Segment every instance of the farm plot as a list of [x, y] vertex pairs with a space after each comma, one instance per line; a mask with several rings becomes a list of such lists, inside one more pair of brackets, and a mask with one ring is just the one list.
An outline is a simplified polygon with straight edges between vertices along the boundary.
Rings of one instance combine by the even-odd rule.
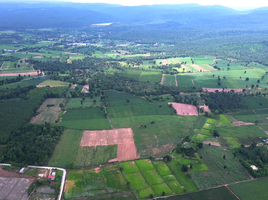
[[143, 82], [147, 82], [149, 81], [151, 83], [158, 83], [162, 80], [161, 79], [162, 74], [159, 72], [143, 72], [139, 79], [139, 81]]
[[191, 115], [198, 116], [198, 112], [196, 106], [187, 104], [177, 103], [170, 103], [168, 104], [172, 104], [173, 108], [177, 111], [177, 115]]
[[178, 87], [188, 87], [195, 86], [195, 85], [192, 80], [193, 78], [193, 76], [185, 75], [177, 75], [176, 77], [177, 79]]
[[[108, 106], [121, 106], [125, 105], [140, 104], [149, 104], [149, 102], [144, 99], [140, 97], [135, 96], [131, 94], [124, 93], [120, 93], [115, 91], [106, 91], [105, 90], [104, 95], [107, 96], [106, 102]], [[127, 103], [126, 99], [129, 99], [129, 103]]]
[[266, 187], [268, 183], [268, 177], [264, 178], [247, 182], [235, 184], [228, 185], [229, 188], [241, 199], [245, 200], [260, 199], [267, 199], [268, 193]]
[[117, 145], [117, 157], [114, 159], [110, 160], [110, 162], [132, 160], [138, 158], [137, 151], [133, 138], [133, 134], [131, 129], [129, 128], [127, 129], [116, 129], [112, 130], [94, 131], [84, 131], [83, 136], [81, 140], [80, 146], [87, 146], [91, 147], [102, 146], [113, 145]]
[[255, 125], [245, 125], [243, 126], [234, 126], [222, 127], [218, 127], [217, 129], [219, 132], [220, 136], [227, 137], [260, 137], [267, 136], [266, 134], [259, 126]]
[[135, 172], [137, 173], [126, 174], [125, 176], [128, 182], [130, 182], [130, 185], [131, 189], [138, 190], [140, 190], [148, 187], [148, 185], [146, 181], [143, 177], [141, 173], [139, 172]]
[[192, 122], [195, 118], [189, 118], [185, 120], [182, 117], [180, 123], [160, 124], [151, 125], [144, 128], [138, 127], [134, 127], [132, 128], [134, 135], [135, 145], [136, 143], [138, 153], [141, 157], [158, 156], [169, 154], [173, 148], [181, 139], [190, 128], [192, 126]]
[[176, 86], [175, 78], [177, 78], [175, 76], [167, 74], [165, 74], [164, 79], [163, 85], [170, 86]]
[[70, 84], [67, 82], [65, 82], [53, 80], [47, 80], [43, 82], [36, 86], [39, 87], [44, 87], [48, 86], [53, 87], [66, 87]]
[[71, 98], [67, 105], [67, 109], [77, 108], [81, 108], [98, 107], [102, 106], [102, 102], [101, 102], [100, 98], [95, 97], [91, 99], [92, 98], [86, 97], [82, 104], [81, 105], [81, 100], [83, 99], [79, 98]]
[[202, 157], [204, 161], [204, 163], [208, 166], [209, 170], [207, 171], [202, 171], [191, 173], [191, 176], [194, 182], [199, 189], [202, 189], [219, 185], [226, 184], [249, 179], [249, 175], [247, 174], [245, 170], [229, 151], [214, 146], [210, 146], [204, 145], [204, 146], [199, 153]]
[[120, 162], [120, 167], [124, 169], [122, 171], [124, 174], [137, 172], [139, 171], [139, 169], [135, 162], [133, 161], [130, 161], [126, 162]]
[[46, 122], [49, 123], [54, 123], [57, 119], [60, 113], [61, 113], [61, 109], [59, 105], [62, 103], [65, 104], [63, 103], [67, 100], [66, 99], [58, 98], [50, 98], [45, 100], [37, 112], [39, 112], [39, 114], [31, 119], [30, 123], [37, 124], [41, 124]]
[[28, 198], [27, 190], [28, 188], [34, 180], [32, 177], [32, 179], [22, 178], [16, 178], [4, 177], [0, 177], [0, 199], [18, 199], [27, 200]]
[[176, 200], [178, 199], [183, 200], [197, 200], [195, 199], [202, 200], [217, 200], [237, 200], [237, 198], [229, 191], [227, 187], [218, 187], [220, 188], [215, 188], [192, 193], [182, 195], [178, 196], [174, 196], [162, 198], [159, 199]]
[[140, 70], [127, 70], [124, 72], [118, 73], [118, 75], [123, 77], [130, 78], [134, 80], [139, 81], [139, 79], [141, 75], [142, 71]]
[[104, 111], [101, 111], [100, 108], [92, 108], [90, 109], [83, 109], [73, 110], [69, 110], [63, 115], [62, 120], [58, 125], [63, 126], [67, 128], [84, 129], [93, 129], [97, 130], [100, 129], [110, 129], [111, 127], [109, 121], [105, 116], [105, 115]]

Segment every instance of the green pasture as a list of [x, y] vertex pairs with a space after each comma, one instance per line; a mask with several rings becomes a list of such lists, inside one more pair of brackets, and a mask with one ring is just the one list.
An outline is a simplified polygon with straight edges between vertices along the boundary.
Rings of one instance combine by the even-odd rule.
[[[233, 154], [228, 151], [218, 147], [212, 146], [204, 145], [202, 149], [199, 151], [199, 155], [202, 156], [202, 159], [209, 169], [208, 171], [202, 171], [191, 173], [191, 176], [194, 182], [199, 189], [202, 189], [215, 186], [249, 179], [249, 176], [236, 158], [234, 158]], [[225, 160], [223, 157], [225, 154]], [[226, 166], [226, 168], [223, 167]]]
[[85, 185], [84, 180], [67, 180], [66, 185], [66, 186], [68, 189], [66, 190], [64, 195], [66, 199], [72, 199], [77, 198], [86, 197], [87, 195], [85, 191]]
[[226, 137], [224, 138], [228, 144], [231, 148], [237, 148], [241, 147], [241, 144], [240, 144], [238, 139], [234, 137]]
[[[81, 105], [82, 98], [71, 98], [69, 102], [68, 101], [67, 109], [76, 108], [82, 108], [93, 107], [102, 106], [102, 103], [99, 97], [95, 97], [91, 99], [92, 98], [86, 97], [82, 104]], [[96, 100], [96, 102], [94, 105], [94, 100]]]
[[240, 143], [246, 145], [251, 145], [252, 143], [252, 141], [247, 137], [237, 137], [237, 138], [239, 142]]
[[46, 87], [44, 86], [57, 87], [65, 87], [69, 85], [69, 83], [60, 81], [52, 80], [47, 80], [39, 84], [41, 86]]
[[114, 165], [110, 165], [102, 167], [102, 170], [104, 174], [108, 174], [115, 173], [119, 172], [120, 169], [118, 164], [112, 164]]
[[69, 170], [67, 179], [69, 180], [84, 179], [84, 174], [82, 170], [76, 170], [74, 171], [70, 171]]
[[161, 176], [163, 177], [163, 178], [166, 182], [177, 181], [176, 177], [172, 174], [170, 175]]
[[200, 160], [184, 159], [176, 159], [177, 162], [179, 167], [181, 168], [183, 164], [188, 165], [186, 166], [190, 166], [190, 164], [192, 164], [192, 168], [193, 169], [189, 168], [189, 173], [192, 173], [200, 171], [204, 171], [209, 170], [209, 169], [203, 161], [204, 160]]
[[169, 64], [176, 64], [181, 62], [180, 58], [169, 58], [167, 59], [168, 63]]
[[167, 86], [176, 86], [175, 79], [176, 77], [173, 75], [165, 74], [164, 79], [164, 83], [163, 84]]
[[48, 164], [49, 166], [62, 167], [66, 168], [70, 162], [75, 161], [78, 151], [80, 147], [80, 143], [83, 133], [82, 131], [78, 130], [74, 130], [66, 129], [63, 134], [52, 155], [51, 159], [50, 159]]
[[125, 162], [120, 162], [119, 164], [121, 168], [123, 168], [122, 172], [125, 174], [130, 173], [132, 173], [140, 171], [138, 167], [134, 161], [129, 161]]
[[171, 175], [172, 173], [168, 166], [164, 163], [166, 162], [160, 161], [154, 161], [153, 163], [156, 168], [160, 174], [160, 175], [164, 176], [167, 175]]
[[134, 116], [119, 118], [110, 118], [114, 127], [118, 128], [131, 127], [143, 125], [150, 125], [153, 121], [156, 124], [175, 123], [180, 122], [181, 119], [180, 116], [174, 115], [145, 115], [143, 116]]
[[117, 157], [117, 145], [111, 145], [107, 146], [97, 146], [96, 148], [94, 147], [79, 147], [77, 155], [75, 161], [75, 166], [78, 167], [85, 167], [91, 165], [98, 165], [108, 163], [108, 161]]
[[125, 177], [130, 184], [131, 189], [138, 190], [143, 189], [148, 187], [148, 184], [147, 183], [140, 172], [135, 172], [137, 173], [125, 174]]
[[34, 168], [29, 168], [22, 174], [27, 175], [34, 176], [35, 177], [38, 173], [38, 169]]
[[257, 112], [251, 111], [241, 111], [239, 112], [230, 114], [233, 118], [239, 121], [248, 122], [254, 123], [257, 120], [261, 120], [262, 118], [255, 113]]
[[139, 196], [143, 198], [146, 197], [148, 197], [152, 194], [154, 194], [153, 189], [152, 191], [151, 187], [146, 188], [142, 189], [139, 191]]
[[[180, 142], [181, 138], [185, 136], [186, 132], [189, 130], [192, 125], [192, 120], [196, 119], [194, 118], [196, 117], [190, 118], [192, 117], [186, 118], [183, 117], [180, 123], [161, 124], [149, 125], [145, 128], [139, 127], [132, 127], [132, 131], [133, 129], [135, 143], [137, 147], [138, 154], [140, 153], [141, 158], [142, 157], [157, 156], [163, 156], [161, 155], [169, 154], [175, 145]], [[157, 148], [157, 153], [155, 154], [152, 148]]]
[[136, 198], [132, 192], [122, 192], [118, 193], [108, 194], [98, 196], [96, 197], [90, 197], [90, 200], [127, 200], [125, 199], [132, 200], [136, 200]]
[[166, 103], [156, 103], [152, 104], [144, 104], [134, 105], [124, 106], [108, 107], [107, 110], [108, 114], [110, 118], [120, 118], [132, 116], [154, 115], [169, 115], [174, 112], [173, 111], [171, 107]]
[[181, 185], [182, 187], [183, 185], [185, 189], [190, 192], [190, 191], [194, 191], [198, 189], [197, 188], [195, 184], [191, 178], [187, 177], [187, 175], [181, 171], [181, 167], [178, 167], [178, 161], [175, 159], [171, 160], [173, 161], [167, 163], [171, 170], [175, 173], [176, 177]]
[[102, 172], [100, 168], [93, 168], [91, 169], [84, 169], [84, 174], [85, 178], [96, 177], [102, 177], [103, 176]]
[[[105, 90], [104, 95], [107, 96], [106, 101], [105, 101], [108, 105], [109, 106], [120, 106], [136, 104], [149, 104], [149, 102], [142, 98], [131, 94], [123, 93], [118, 92], [110, 90], [111, 91], [106, 91]], [[126, 100], [127, 99], [129, 99], [130, 100], [128, 104]]]
[[256, 110], [261, 109], [268, 108], [268, 99], [263, 97], [253, 97], [247, 96], [249, 97], [243, 97], [243, 99], [246, 105], [252, 110]]
[[181, 64], [182, 62], [186, 63], [184, 62], [191, 63], [192, 63], [191, 58], [192, 57], [181, 57], [177, 58]]
[[218, 126], [226, 126], [231, 125], [232, 121], [227, 115], [219, 115], [219, 119], [217, 123]]
[[83, 109], [73, 110], [69, 110], [63, 115], [62, 120], [58, 125], [63, 126], [67, 128], [82, 129], [110, 129], [111, 127], [109, 121], [105, 116], [105, 115], [104, 111], [101, 111], [100, 108], [93, 108], [89, 109]]
[[159, 72], [143, 72], [139, 79], [139, 81], [144, 82], [156, 83], [160, 83], [161, 82], [162, 74]]
[[[198, 70], [189, 64], [188, 64], [184, 66], [186, 66], [186, 67], [194, 72], [200, 72]], [[183, 71], [186, 72], [188, 70]]]
[[135, 160], [136, 164], [138, 165], [139, 169], [143, 171], [146, 170], [153, 170], [154, 168], [152, 161], [148, 159], [143, 159], [141, 160]]
[[173, 192], [177, 194], [184, 193], [185, 191], [185, 187], [184, 189], [178, 181], [171, 181], [173, 182], [168, 182], [169, 187], [173, 190]]
[[256, 180], [253, 180], [248, 182], [233, 184], [227, 186], [241, 199], [245, 200], [262, 199], [266, 199], [268, 195], [267, 186], [268, 182], [268, 178], [267, 177]]
[[151, 170], [147, 170], [142, 172], [145, 178], [148, 182], [151, 185], [160, 184], [158, 183], [162, 183], [165, 181], [162, 178], [155, 169]]
[[139, 70], [134, 70], [128, 69], [130, 70], [127, 70], [123, 72], [118, 73], [118, 75], [123, 77], [130, 78], [134, 80], [139, 81], [141, 75], [143, 71]]
[[212, 64], [213, 62], [213, 60], [211, 59], [201, 58], [197, 58], [193, 57], [192, 60], [193, 58], [194, 64]]
[[61, 182], [62, 181], [63, 171], [59, 170], [57, 170], [56, 173], [55, 181], [57, 182]]
[[180, 74], [176, 76], [178, 85], [180, 87], [186, 87], [195, 86], [192, 81], [193, 77], [194, 76], [187, 75], [185, 74], [183, 75]]
[[152, 189], [156, 195], [162, 195], [164, 191], [164, 193], [165, 195], [172, 194], [172, 192], [168, 185], [166, 183], [163, 183], [159, 184], [150, 186], [152, 187]]
[[245, 125], [241, 126], [237, 126], [223, 127], [218, 127], [217, 129], [219, 132], [220, 136], [225, 137], [257, 137], [266, 136], [266, 134], [261, 130], [259, 126], [253, 125]]
[[200, 64], [201, 65], [199, 66], [205, 70], [210, 71], [214, 71], [217, 69], [215, 69], [209, 65], [207, 64]]
[[227, 187], [221, 187], [217, 188], [214, 188], [200, 191], [186, 194], [181, 195], [177, 196], [166, 197], [164, 198], [159, 198], [162, 200], [178, 200], [176, 199], [185, 200], [209, 200], [207, 199], [212, 200], [237, 200], [237, 198], [229, 191]]
[[0, 86], [0, 89], [13, 88], [17, 88], [18, 86], [22, 87], [26, 87], [32, 85], [37, 85], [46, 80], [50, 77], [46, 76], [36, 78], [32, 78], [32, 76], [28, 79], [26, 79], [19, 82], [8, 84]]
[[117, 192], [121, 191], [128, 190], [127, 186], [127, 182], [121, 173], [112, 173], [110, 174], [104, 174], [104, 177], [106, 184], [108, 192]]

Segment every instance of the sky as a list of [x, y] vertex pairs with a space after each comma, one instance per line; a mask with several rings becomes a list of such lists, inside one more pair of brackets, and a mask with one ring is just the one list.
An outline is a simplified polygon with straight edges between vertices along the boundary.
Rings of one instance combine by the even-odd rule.
[[127, 6], [140, 5], [164, 4], [172, 4], [193, 3], [197, 3], [201, 5], [221, 5], [229, 7], [249, 7], [253, 8], [262, 7], [268, 6], [268, 0], [256, 0], [252, 1], [248, 0], [64, 0], [66, 1], [77, 2], [100, 3], [119, 4]]

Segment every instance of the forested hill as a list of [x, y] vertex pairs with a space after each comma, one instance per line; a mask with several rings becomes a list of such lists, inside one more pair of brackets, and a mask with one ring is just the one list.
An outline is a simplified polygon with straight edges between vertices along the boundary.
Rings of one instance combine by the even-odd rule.
[[173, 27], [172, 24], [176, 24], [176, 26], [212, 28], [246, 28], [253, 25], [258, 28], [267, 26], [268, 17], [267, 13], [268, 9], [266, 8], [257, 9], [245, 12], [238, 11], [222, 6], [203, 6], [196, 4], [190, 4], [139, 6], [124, 6], [113, 4], [95, 3], [87, 3], [51, 2], [47, 3], [43, 2], [29, 3], [18, 3], [0, 2], [0, 29], [29, 28], [66, 27], [77, 27], [88, 26], [93, 23], [120, 22], [120, 25], [129, 25], [133, 24], [138, 25], [145, 25], [152, 24], [167, 28]]

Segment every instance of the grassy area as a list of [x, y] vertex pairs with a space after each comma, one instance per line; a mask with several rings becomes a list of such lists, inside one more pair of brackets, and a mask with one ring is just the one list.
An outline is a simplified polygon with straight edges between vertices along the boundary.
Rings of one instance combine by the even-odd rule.
[[169, 175], [173, 174], [172, 173], [168, 166], [164, 163], [166, 162], [160, 161], [154, 161], [153, 163], [158, 171], [162, 176]]
[[135, 172], [137, 173], [126, 174], [125, 177], [130, 184], [131, 189], [138, 190], [143, 189], [148, 187], [148, 185], [140, 172]]
[[237, 148], [241, 147], [241, 145], [238, 140], [237, 138], [233, 137], [226, 137], [224, 138], [231, 148]]
[[241, 126], [223, 127], [218, 127], [217, 129], [219, 132], [220, 136], [225, 137], [257, 137], [266, 136], [266, 134], [261, 130], [259, 126], [253, 125], [244, 125], [246, 126]]
[[162, 198], [164, 199], [171, 200], [178, 200], [176, 199], [185, 200], [197, 200], [195, 199], [202, 200], [209, 200], [207, 199], [215, 200], [213, 199], [222, 200], [237, 200], [237, 198], [225, 187], [221, 187], [219, 188], [215, 188], [192, 193], [182, 195], [178, 196], [174, 196], [166, 198]]
[[94, 147], [79, 147], [77, 155], [75, 161], [75, 166], [78, 167], [84, 167], [92, 165], [98, 165], [106, 163], [110, 160], [117, 157], [117, 145], [111, 145], [107, 146], [97, 146], [96, 148]]
[[29, 168], [22, 174], [33, 176], [35, 177], [38, 173], [38, 169], [33, 168]]
[[127, 182], [124, 178], [121, 173], [115, 173], [111, 174], [104, 174], [104, 176], [107, 187], [108, 192], [113, 192], [127, 190]]
[[218, 147], [205, 145], [204, 146], [199, 153], [203, 160], [206, 165], [208, 166], [209, 170], [207, 171], [202, 171], [191, 173], [191, 176], [197, 187], [200, 189], [211, 187], [224, 184], [245, 180], [249, 179], [249, 175], [245, 171], [236, 158], [227, 150], [222, 149]]
[[69, 110], [63, 115], [62, 120], [58, 125], [64, 126], [68, 128], [81, 129], [110, 129], [111, 127], [109, 121], [105, 116], [105, 115], [104, 111], [101, 111], [100, 108], [93, 108], [89, 109], [83, 109], [73, 110]]
[[156, 83], [160, 83], [161, 81], [162, 74], [159, 72], [143, 72], [139, 79], [139, 81], [144, 82]]
[[154, 169], [154, 167], [151, 160], [147, 159], [143, 159], [141, 160], [137, 160], [135, 161], [138, 166], [140, 170], [150, 170]]
[[60, 141], [57, 145], [50, 160], [48, 164], [49, 166], [62, 167], [66, 168], [70, 162], [75, 161], [80, 147], [80, 143], [83, 133], [82, 131], [78, 130], [74, 130], [66, 129], [61, 137]]
[[232, 184], [228, 186], [239, 198], [245, 200], [262, 199], [266, 199], [268, 195], [268, 191], [267, 191], [266, 187], [268, 183], [268, 178], [266, 177], [258, 180], [254, 180], [249, 182], [240, 183], [236, 184]]
[[162, 183], [165, 181], [162, 178], [155, 169], [154, 170], [150, 170], [144, 171], [142, 172], [145, 178], [148, 182], [151, 185], [160, 184], [158, 183]]
[[67, 179], [69, 180], [84, 179], [84, 174], [82, 170], [76, 170], [74, 171], [70, 171], [69, 170]]
[[174, 191], [172, 192], [175, 192], [177, 194], [184, 193], [185, 191], [185, 190], [180, 184], [178, 181], [171, 181], [173, 182], [168, 182], [169, 187]]
[[65, 87], [69, 85], [69, 83], [67, 82], [58, 81], [54, 80], [47, 80], [39, 84], [41, 86], [46, 87], [44, 86], [56, 87], [60, 87], [65, 86]]
[[94, 177], [101, 177], [103, 175], [101, 169], [99, 168], [93, 168], [91, 169], [84, 169], [84, 174], [85, 178]]
[[[99, 97], [95, 97], [91, 99], [92, 98], [87, 97], [86, 99], [85, 97], [85, 101], [83, 101], [82, 105], [81, 102], [82, 98], [71, 98], [69, 102], [68, 103], [66, 108], [68, 109], [75, 108], [84, 108], [93, 107], [102, 106], [102, 103]], [[94, 100], [96, 100], [95, 104], [94, 101]]]
[[171, 160], [173, 161], [167, 163], [168, 165], [175, 174], [179, 182], [186, 190], [187, 191], [193, 191], [197, 190], [197, 188], [195, 184], [191, 178], [186, 175], [186, 174], [182, 172], [180, 167], [178, 167], [178, 161], [175, 159]]
[[145, 188], [139, 191], [139, 196], [143, 198], [145, 197], [149, 197], [149, 196], [154, 194], [153, 189], [152, 191], [151, 187], [147, 187], [149, 188]]
[[121, 168], [123, 168], [122, 172], [125, 174], [129, 173], [138, 172], [139, 170], [139, 169], [134, 161], [128, 161], [126, 162], [120, 162], [120, 164], [119, 164]]
[[151, 186], [153, 190], [156, 195], [163, 195], [172, 194], [172, 192], [168, 185], [165, 183], [160, 183], [162, 184], [153, 185]]

